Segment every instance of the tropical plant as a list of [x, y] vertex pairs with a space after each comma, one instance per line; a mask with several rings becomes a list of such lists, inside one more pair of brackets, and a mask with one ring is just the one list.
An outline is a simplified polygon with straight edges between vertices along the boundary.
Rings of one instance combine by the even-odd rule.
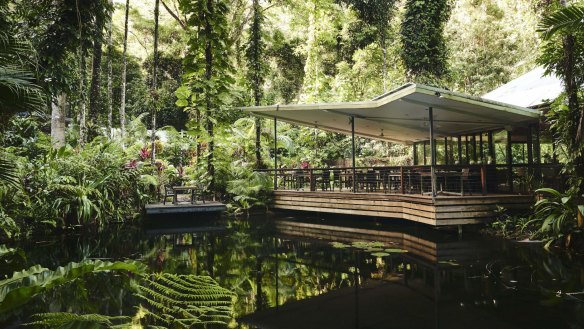
[[[41, 88], [35, 84], [35, 78], [29, 67], [30, 65], [28, 58], [33, 51], [29, 44], [14, 35], [5, 20], [0, 17], [0, 124], [4, 124], [14, 113], [21, 112], [31, 112], [41, 110], [44, 105], [44, 95]], [[3, 15], [3, 10], [0, 10], [0, 16]]]
[[50, 270], [39, 265], [36, 265], [29, 268], [13, 274], [12, 277], [0, 281], [0, 312], [7, 312], [23, 305], [36, 295], [41, 292], [65, 283], [70, 282], [90, 273], [109, 271], [124, 271], [138, 274], [143, 273], [146, 269], [145, 265], [136, 261], [127, 261], [113, 262], [97, 260], [84, 260], [78, 263], [73, 262], [54, 270]]
[[549, 39], [557, 33], [568, 34], [576, 32], [581, 32], [584, 28], [584, 6], [575, 4], [569, 6], [563, 7], [543, 18], [537, 29], [545, 39]]
[[[234, 202], [235, 205], [233, 211], [239, 214], [242, 210], [246, 211], [255, 206], [267, 206], [270, 200], [270, 193], [273, 187], [273, 182], [270, 176], [263, 172], [258, 172], [243, 168], [243, 164], [238, 161], [234, 163], [235, 179], [228, 182], [227, 191]], [[243, 169], [235, 169], [238, 167]]]
[[211, 324], [220, 324], [225, 325], [233, 318], [233, 307], [234, 295], [231, 291], [221, 287], [211, 277], [191, 275], [179, 275], [167, 273], [161, 273], [143, 277], [139, 284], [137, 297], [144, 301], [147, 319], [151, 320], [151, 324], [167, 326], [175, 328], [182, 328], [205, 327]]
[[32, 315], [32, 321], [26, 324], [35, 328], [53, 328], [57, 329], [74, 328], [129, 328], [132, 318], [128, 316], [109, 316], [97, 314], [81, 314], [58, 312], [52, 313], [40, 313]]
[[564, 194], [552, 188], [544, 188], [536, 190], [536, 193], [544, 194], [548, 197], [540, 200], [535, 204], [533, 218], [529, 224], [535, 224], [541, 226], [536, 234], [552, 242], [558, 239], [565, 237], [576, 230], [577, 224], [577, 215], [578, 211], [584, 211], [584, 205], [577, 205], [575, 196], [568, 194]]

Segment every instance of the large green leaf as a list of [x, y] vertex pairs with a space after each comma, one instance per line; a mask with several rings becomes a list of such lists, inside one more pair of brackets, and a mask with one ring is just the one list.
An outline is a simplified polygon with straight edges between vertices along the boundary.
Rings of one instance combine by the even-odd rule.
[[136, 261], [127, 261], [113, 262], [97, 260], [85, 260], [78, 263], [72, 262], [63, 267], [59, 267], [53, 271], [38, 265], [32, 267], [27, 270], [15, 272], [11, 278], [0, 281], [0, 312], [5, 312], [23, 305], [31, 299], [35, 295], [45, 290], [74, 280], [90, 273], [104, 271], [125, 271], [135, 273], [143, 273], [146, 269], [145, 265]]

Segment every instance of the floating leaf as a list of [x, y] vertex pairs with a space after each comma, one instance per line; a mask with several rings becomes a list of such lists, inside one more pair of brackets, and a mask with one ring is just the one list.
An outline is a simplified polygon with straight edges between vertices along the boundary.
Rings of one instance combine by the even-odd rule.
[[385, 257], [390, 255], [389, 253], [383, 252], [377, 252], [370, 254], [375, 257]]
[[385, 252], [392, 253], [407, 253], [408, 251], [408, 250], [396, 248], [388, 248], [390, 249], [385, 249]]
[[351, 246], [340, 242], [331, 242], [331, 246], [334, 248], [345, 249], [345, 248], [349, 248]]
[[381, 252], [385, 249], [381, 248], [369, 248], [365, 251], [373, 253], [374, 252]]

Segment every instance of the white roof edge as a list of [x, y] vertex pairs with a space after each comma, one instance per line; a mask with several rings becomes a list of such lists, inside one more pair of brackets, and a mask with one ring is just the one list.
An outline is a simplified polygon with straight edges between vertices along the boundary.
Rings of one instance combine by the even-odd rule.
[[441, 97], [445, 97], [453, 100], [477, 105], [481, 105], [504, 111], [536, 118], [540, 115], [538, 110], [500, 102], [466, 94], [451, 91], [421, 84], [407, 83], [369, 101], [351, 102], [318, 103], [310, 104], [293, 104], [279, 105], [279, 104], [264, 106], [241, 107], [237, 108], [247, 112], [257, 112], [279, 110], [304, 110], [315, 109], [328, 110], [354, 108], [373, 108], [381, 106], [395, 100], [416, 92], [431, 94], [440, 93]]

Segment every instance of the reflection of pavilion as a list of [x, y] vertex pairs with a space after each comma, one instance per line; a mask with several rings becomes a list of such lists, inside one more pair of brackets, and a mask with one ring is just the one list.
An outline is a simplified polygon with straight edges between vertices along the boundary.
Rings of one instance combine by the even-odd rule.
[[[299, 125], [352, 136], [352, 145], [350, 166], [318, 168], [284, 168], [278, 165], [278, 152], [274, 152], [274, 168], [266, 171], [274, 177], [274, 208], [292, 210], [406, 219], [436, 226], [484, 223], [492, 218], [497, 205], [517, 209], [528, 209], [534, 189], [540, 182], [548, 187], [561, 184], [560, 169], [554, 156], [552, 139], [540, 123], [540, 112], [529, 105], [519, 106], [418, 84], [409, 83], [371, 100], [358, 102], [308, 104], [295, 104], [251, 107], [244, 110], [256, 116], [274, 119], [275, 128], [278, 120]], [[356, 151], [355, 136], [410, 145], [413, 163], [402, 166], [356, 166]]]
[[[349, 266], [355, 266], [360, 274], [359, 279], [352, 274], [353, 286], [335, 290], [307, 299], [290, 302], [243, 317], [241, 321], [262, 328], [469, 328], [537, 328], [549, 315], [545, 309], [528, 319], [519, 319], [515, 314], [529, 314], [541, 309], [540, 305], [530, 302], [520, 302], [505, 300], [505, 290], [502, 294], [485, 275], [485, 262], [489, 250], [476, 241], [468, 240], [444, 239], [444, 235], [421, 232], [378, 228], [374, 229], [354, 227], [326, 225], [278, 219], [275, 223], [276, 236], [280, 241], [277, 255], [286, 254], [288, 249], [294, 249], [296, 255], [304, 255], [291, 260], [278, 257], [277, 262], [285, 263], [290, 261], [325, 270], [342, 271], [350, 274]], [[330, 255], [314, 251], [318, 244], [327, 245], [333, 241], [343, 242], [366, 241], [379, 241], [406, 249], [409, 253], [397, 254], [385, 258], [384, 274], [372, 280], [372, 258], [365, 252], [358, 252], [340, 249], [339, 253], [352, 253], [356, 258], [344, 257], [348, 262], [331, 262]]]

